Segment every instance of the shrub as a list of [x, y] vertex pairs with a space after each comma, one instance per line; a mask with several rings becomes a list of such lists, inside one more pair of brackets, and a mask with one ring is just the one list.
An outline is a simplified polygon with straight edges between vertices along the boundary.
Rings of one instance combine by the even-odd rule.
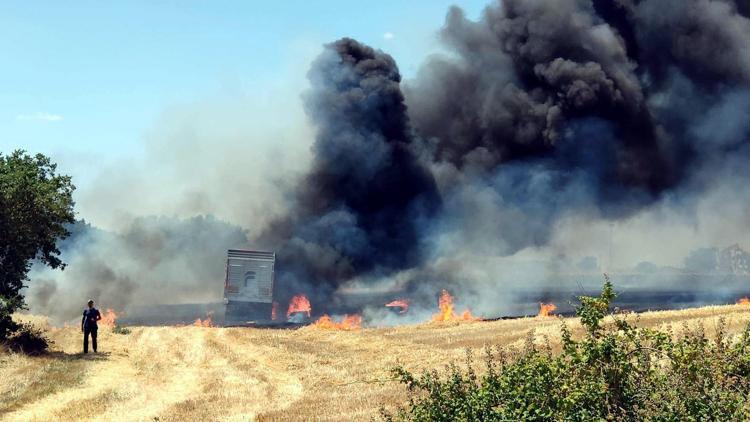
[[3, 343], [5, 347], [12, 351], [19, 352], [31, 355], [37, 355], [47, 351], [52, 342], [46, 336], [44, 331], [28, 323], [21, 323], [18, 327]]
[[381, 414], [385, 420], [434, 421], [457, 421], [526, 420], [546, 421], [567, 420], [741, 420], [750, 418], [750, 324], [735, 342], [726, 337], [723, 319], [719, 324], [716, 335], [709, 340], [701, 326], [685, 327], [681, 335], [636, 327], [614, 314], [604, 323], [615, 295], [611, 283], [607, 280], [599, 297], [581, 297], [577, 313], [587, 333], [577, 342], [563, 321], [561, 337], [562, 351], [554, 356], [549, 345], [536, 347], [532, 333], [520, 354], [488, 347], [485, 353], [485, 371], [480, 375], [473, 370], [471, 353], [467, 355], [466, 369], [451, 364], [444, 375], [432, 370], [418, 377], [401, 367], [393, 369], [394, 376], [408, 388], [409, 402], [394, 415], [382, 410]]

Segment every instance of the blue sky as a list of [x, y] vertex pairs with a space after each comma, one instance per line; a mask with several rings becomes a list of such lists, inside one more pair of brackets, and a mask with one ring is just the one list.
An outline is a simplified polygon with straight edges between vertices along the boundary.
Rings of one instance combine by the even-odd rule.
[[447, 8], [453, 4], [463, 7], [469, 16], [477, 17], [488, 0], [424, 0], [367, 2], [331, 0], [307, 1], [130, 1], [121, 2], [4, 1], [0, 21], [0, 47], [5, 57], [0, 76], [0, 153], [20, 148], [52, 155], [76, 176], [93, 177], [97, 163], [123, 156], [137, 156], [142, 152], [144, 135], [164, 110], [240, 87], [249, 92], [263, 91], [264, 87], [283, 85], [289, 67], [301, 63], [300, 56], [312, 57], [324, 43], [347, 35], [393, 54], [406, 78], [413, 75], [426, 54], [436, 49], [435, 33], [443, 23]]

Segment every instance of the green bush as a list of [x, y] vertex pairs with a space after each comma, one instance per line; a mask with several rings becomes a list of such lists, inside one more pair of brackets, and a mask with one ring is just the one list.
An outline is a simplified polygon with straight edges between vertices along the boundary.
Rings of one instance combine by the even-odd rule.
[[487, 347], [485, 355], [486, 371], [478, 375], [472, 368], [472, 355], [468, 353], [466, 369], [451, 364], [445, 375], [433, 370], [418, 377], [399, 366], [392, 372], [409, 390], [409, 404], [393, 414], [381, 410], [383, 419], [417, 421], [497, 421], [506, 420], [543, 421], [638, 420], [669, 421], [698, 420], [750, 420], [750, 325], [734, 340], [727, 338], [723, 319], [719, 322], [716, 335], [709, 339], [701, 326], [687, 327], [679, 334], [636, 327], [615, 314], [605, 320], [615, 294], [608, 279], [599, 297], [581, 297], [577, 313], [587, 333], [581, 340], [574, 340], [564, 321], [562, 327], [562, 352], [553, 354], [548, 344], [536, 347], [532, 333], [522, 350], [512, 360], [510, 351]]
[[15, 324], [19, 327], [2, 343], [8, 350], [33, 355], [37, 355], [47, 351], [52, 342], [46, 336], [44, 331], [28, 323], [22, 324]]

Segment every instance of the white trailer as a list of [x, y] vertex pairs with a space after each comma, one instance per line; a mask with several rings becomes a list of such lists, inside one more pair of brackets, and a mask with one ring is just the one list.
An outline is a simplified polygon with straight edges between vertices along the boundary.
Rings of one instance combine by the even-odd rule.
[[227, 323], [240, 323], [258, 320], [270, 320], [273, 298], [275, 253], [259, 251], [231, 249], [227, 253], [226, 271], [224, 293], [224, 301], [226, 305], [225, 319]]

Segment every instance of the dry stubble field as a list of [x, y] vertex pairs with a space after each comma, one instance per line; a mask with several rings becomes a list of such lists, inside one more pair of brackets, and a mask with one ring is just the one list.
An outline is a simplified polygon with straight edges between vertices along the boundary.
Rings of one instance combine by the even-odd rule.
[[[392, 328], [374, 328], [355, 331], [330, 331], [309, 327], [296, 330], [184, 327], [134, 327], [129, 335], [114, 334], [107, 328], [100, 329], [100, 354], [80, 355], [80, 332], [75, 328], [49, 328], [49, 334], [55, 343], [49, 355], [37, 357], [0, 353], [0, 419], [4, 421], [96, 420], [170, 421], [175, 420], [369, 420], [377, 416], [380, 405], [392, 407], [404, 402], [404, 387], [389, 380], [388, 368], [400, 363], [413, 370], [443, 367], [447, 363], [464, 361], [467, 348], [474, 349], [479, 358], [485, 345], [521, 346], [532, 329], [540, 337], [548, 334], [554, 348], [560, 324], [558, 318], [527, 318], [518, 320], [433, 324]], [[730, 333], [736, 333], [750, 321], [750, 306], [734, 305], [640, 314], [638, 325], [654, 327], [672, 325], [677, 331], [683, 323], [702, 323], [710, 334], [720, 317], [724, 317]], [[44, 324], [44, 318], [26, 317], [38, 324]], [[577, 320], [569, 318], [570, 327], [578, 328]]]

